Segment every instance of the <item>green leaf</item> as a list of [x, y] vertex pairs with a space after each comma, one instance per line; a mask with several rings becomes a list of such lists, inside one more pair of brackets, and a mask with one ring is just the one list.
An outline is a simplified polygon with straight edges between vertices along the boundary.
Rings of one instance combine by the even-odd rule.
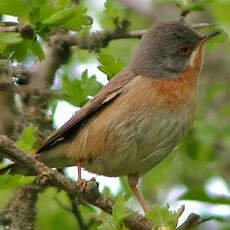
[[20, 37], [20, 33], [8, 33], [0, 32], [0, 44], [13, 44], [21, 42], [23, 40], [21, 36]]
[[78, 6], [75, 7], [67, 8], [66, 8], [59, 10], [54, 13], [49, 17], [43, 21], [41, 22], [45, 25], [52, 26], [54, 26], [52, 27], [62, 25], [69, 21], [70, 20], [74, 17], [75, 17], [76, 13], [78, 10]]
[[82, 75], [80, 79], [72, 79], [70, 78], [66, 75], [63, 76], [62, 81], [62, 90], [64, 94], [65, 94], [64, 99], [70, 103], [76, 106], [83, 106], [88, 100], [88, 96], [93, 96], [101, 89], [103, 85], [97, 81], [95, 76], [88, 77], [88, 73], [87, 70], [82, 73]]
[[112, 214], [113, 222], [115, 225], [115, 229], [117, 230], [121, 229], [120, 226], [122, 226], [122, 229], [129, 229], [127, 228], [126, 228], [123, 222], [124, 219], [134, 214], [130, 213], [127, 213], [125, 206], [125, 200], [124, 196], [120, 195], [117, 199], [113, 207], [113, 210]]
[[4, 51], [4, 54], [9, 55], [10, 55], [12, 59], [16, 59], [18, 61], [23, 61], [26, 57], [28, 52], [28, 48], [31, 41], [26, 39], [23, 39], [21, 42], [13, 44], [9, 44]]
[[12, 189], [27, 185], [28, 184], [34, 181], [35, 177], [29, 176], [26, 177], [21, 175], [13, 175], [15, 176], [9, 175], [9, 172], [4, 173], [6, 174], [0, 175], [0, 190], [7, 189]]
[[116, 62], [115, 60], [111, 55], [105, 54], [100, 54], [98, 58], [98, 62], [99, 61], [101, 65], [98, 66], [98, 69], [107, 75], [108, 80], [109, 80], [116, 74], [121, 71], [124, 67], [124, 62], [120, 59], [119, 58]]
[[203, 188], [204, 187], [198, 187], [200, 188], [190, 189], [179, 198], [181, 200], [191, 200], [203, 202], [214, 204], [223, 205], [230, 205], [230, 198], [225, 196], [211, 196], [207, 194]]
[[7, 55], [10, 55], [12, 59], [16, 59], [18, 61], [23, 61], [26, 57], [27, 56], [29, 51], [36, 56], [41, 60], [45, 59], [45, 55], [41, 46], [39, 42], [37, 41], [25, 39], [24, 38], [21, 42], [13, 44], [10, 44], [6, 46], [3, 53]]
[[91, 22], [88, 16], [86, 15], [87, 9], [80, 5], [75, 8], [75, 16], [70, 20], [64, 24], [65, 27], [70, 30], [74, 31], [78, 31], [82, 29], [84, 25], [90, 25], [91, 23]]
[[0, 14], [5, 14], [15, 16], [22, 18], [26, 18], [28, 14], [30, 6], [28, 3], [27, 5], [25, 0], [1, 0], [0, 3]]
[[133, 192], [131, 190], [129, 185], [127, 181], [127, 177], [123, 176], [119, 177], [119, 178], [122, 189], [125, 191], [125, 198], [128, 199], [133, 195]]
[[29, 21], [35, 26], [36, 30], [37, 30], [41, 29], [42, 21], [47, 19], [48, 18], [56, 12], [55, 8], [49, 5], [45, 4], [44, 5], [34, 6], [31, 9], [29, 13]]
[[111, 29], [113, 27], [115, 27], [118, 22], [122, 22], [123, 20], [127, 18], [127, 16], [125, 8], [120, 4], [116, 1], [112, 0], [107, 0], [104, 5], [104, 10], [100, 16], [100, 23], [101, 23], [103, 27]]
[[177, 212], [173, 212], [169, 211], [169, 205], [163, 206], [154, 205], [153, 209], [147, 212], [146, 214], [146, 218], [150, 220], [153, 224], [153, 230], [163, 229], [168, 230], [175, 230], [177, 226], [179, 217], [181, 216], [184, 210], [184, 209], [183, 205]]
[[81, 85], [81, 81], [77, 79], [71, 79], [66, 75], [65, 74], [62, 78], [62, 91], [64, 94], [64, 100], [76, 106], [83, 106], [88, 100], [86, 93], [82, 90]]
[[33, 153], [34, 149], [36, 149], [37, 145], [36, 144], [37, 137], [37, 133], [34, 129], [32, 125], [28, 125], [23, 131], [19, 139], [16, 143], [18, 147], [25, 151], [29, 153]]
[[94, 75], [90, 77], [88, 75], [88, 71], [87, 69], [82, 73], [81, 77], [82, 83], [82, 88], [87, 94], [87, 96], [92, 96], [96, 95], [103, 86], [101, 83], [96, 80], [96, 76]]
[[125, 199], [121, 194], [117, 199], [113, 207], [112, 217], [108, 215], [104, 215], [103, 218], [103, 224], [98, 228], [101, 230], [128, 230], [123, 221], [126, 218], [134, 214], [132, 213], [127, 213], [125, 207]]
[[32, 53], [39, 58], [40, 62], [41, 61], [45, 59], [45, 55], [41, 46], [39, 42], [37, 41], [31, 41], [31, 44], [29, 48]]

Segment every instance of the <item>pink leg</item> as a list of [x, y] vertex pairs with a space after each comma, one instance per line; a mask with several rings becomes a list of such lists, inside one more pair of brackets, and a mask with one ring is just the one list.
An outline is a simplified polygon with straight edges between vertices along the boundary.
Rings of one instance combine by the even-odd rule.
[[137, 174], [130, 174], [132, 175], [128, 175], [128, 182], [131, 189], [139, 202], [145, 213], [149, 210], [144, 200], [138, 191], [136, 187], [136, 186], [138, 182], [138, 178]]
[[81, 172], [82, 164], [82, 160], [79, 160], [78, 164], [77, 162], [78, 172], [78, 182], [81, 182], [82, 181]]

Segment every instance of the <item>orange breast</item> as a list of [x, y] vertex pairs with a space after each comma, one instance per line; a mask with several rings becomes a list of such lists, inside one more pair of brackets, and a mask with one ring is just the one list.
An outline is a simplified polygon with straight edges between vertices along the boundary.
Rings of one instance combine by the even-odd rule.
[[196, 55], [192, 61], [192, 66], [191, 66], [187, 69], [179, 74], [179, 78], [175, 79], [155, 80], [154, 85], [155, 83], [155, 88], [157, 92], [157, 97], [162, 100], [163, 98], [164, 102], [162, 105], [169, 106], [174, 106], [172, 107], [179, 106], [189, 103], [195, 99], [197, 91], [198, 85], [198, 79], [202, 64], [202, 54], [203, 46], [201, 45], [197, 48]]

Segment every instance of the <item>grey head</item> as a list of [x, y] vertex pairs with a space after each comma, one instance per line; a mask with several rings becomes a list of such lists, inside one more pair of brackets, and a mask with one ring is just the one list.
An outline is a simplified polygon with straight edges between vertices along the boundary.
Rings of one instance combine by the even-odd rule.
[[167, 23], [163, 23], [156, 27], [151, 28], [146, 32], [141, 41], [138, 49], [130, 65], [131, 70], [138, 74], [143, 75], [148, 77], [161, 78], [175, 78], [178, 74], [180, 72], [188, 68], [190, 58], [193, 52], [202, 40], [207, 40], [212, 37], [216, 35], [217, 33], [208, 34], [206, 37], [200, 35], [187, 26], [181, 23], [173, 22], [169, 22]]

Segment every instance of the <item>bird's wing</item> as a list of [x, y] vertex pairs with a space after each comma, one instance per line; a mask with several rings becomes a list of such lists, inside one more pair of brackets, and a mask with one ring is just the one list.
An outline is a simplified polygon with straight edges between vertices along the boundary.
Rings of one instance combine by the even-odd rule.
[[135, 76], [133, 72], [132, 72], [127, 69], [125, 69], [118, 74], [103, 88], [101, 90], [95, 97], [84, 106], [70, 119], [50, 137], [43, 143], [37, 151], [36, 153], [40, 153], [52, 147], [52, 146], [64, 141], [75, 132], [79, 126], [79, 125], [83, 120], [91, 115], [103, 106], [109, 103], [123, 92], [125, 88], [124, 86]]

